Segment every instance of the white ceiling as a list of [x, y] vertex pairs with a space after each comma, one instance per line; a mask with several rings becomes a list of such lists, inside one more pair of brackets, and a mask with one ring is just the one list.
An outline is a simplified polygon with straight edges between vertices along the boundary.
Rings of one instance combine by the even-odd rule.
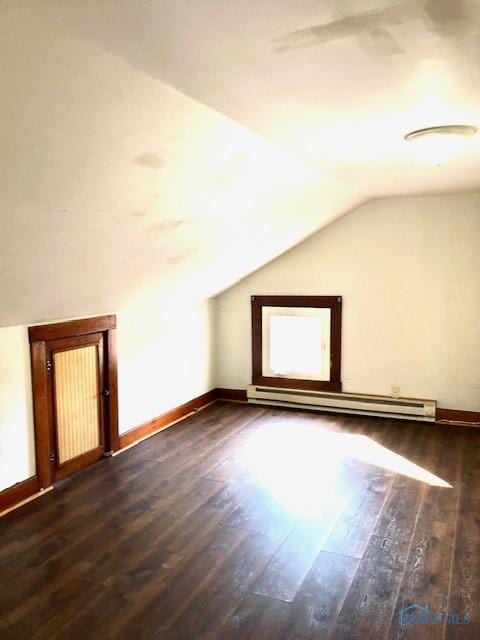
[[106, 312], [159, 299], [162, 292], [200, 296], [214, 295], [364, 200], [379, 195], [455, 191], [480, 187], [480, 135], [466, 153], [440, 167], [420, 159], [402, 137], [409, 130], [437, 124], [480, 122], [480, 1], [452, 0], [392, 1], [380, 0], [260, 0], [254, 3], [211, 0], [5, 0], [0, 6], [0, 75], [2, 83], [0, 130], [3, 150], [0, 178], [0, 326]]

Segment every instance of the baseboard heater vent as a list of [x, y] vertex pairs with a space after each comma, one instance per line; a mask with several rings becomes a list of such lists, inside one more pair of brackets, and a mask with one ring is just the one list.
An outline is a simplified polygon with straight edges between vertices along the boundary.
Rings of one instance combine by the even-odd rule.
[[434, 422], [436, 413], [436, 401], [361, 394], [307, 391], [250, 385], [247, 388], [247, 397], [249, 403], [274, 406], [300, 408], [315, 410], [362, 415], [379, 416], [394, 418]]

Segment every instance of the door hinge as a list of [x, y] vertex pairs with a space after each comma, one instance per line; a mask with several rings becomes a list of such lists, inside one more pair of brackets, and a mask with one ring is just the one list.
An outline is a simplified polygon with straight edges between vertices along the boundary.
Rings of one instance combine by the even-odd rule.
[[105, 397], [108, 397], [110, 394], [110, 390], [106, 389], [104, 389], [103, 391], [102, 389], [101, 395]]
[[50, 452], [49, 458], [51, 462], [54, 462], [56, 458], [55, 452], [51, 451], [53, 452]]
[[51, 371], [52, 369], [52, 362], [49, 360], [47, 360], [46, 363], [46, 369], [47, 371]]

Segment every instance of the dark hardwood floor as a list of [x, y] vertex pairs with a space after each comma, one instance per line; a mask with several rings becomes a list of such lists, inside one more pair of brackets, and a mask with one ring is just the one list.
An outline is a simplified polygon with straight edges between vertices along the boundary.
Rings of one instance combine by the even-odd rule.
[[[479, 431], [409, 422], [286, 411], [220, 401], [116, 457], [103, 460], [78, 475], [62, 482], [51, 492], [0, 519], [0, 637], [6, 639], [248, 640], [459, 639], [480, 640], [480, 456]], [[448, 616], [421, 623], [408, 610], [400, 621], [401, 609], [415, 604]]]

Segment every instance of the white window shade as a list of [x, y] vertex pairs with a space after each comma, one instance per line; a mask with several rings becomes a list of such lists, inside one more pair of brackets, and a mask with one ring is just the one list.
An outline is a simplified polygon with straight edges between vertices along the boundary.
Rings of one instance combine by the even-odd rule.
[[324, 381], [330, 380], [330, 338], [331, 310], [327, 308], [273, 307], [264, 306], [262, 310], [262, 331], [263, 337], [262, 376], [271, 377]]

